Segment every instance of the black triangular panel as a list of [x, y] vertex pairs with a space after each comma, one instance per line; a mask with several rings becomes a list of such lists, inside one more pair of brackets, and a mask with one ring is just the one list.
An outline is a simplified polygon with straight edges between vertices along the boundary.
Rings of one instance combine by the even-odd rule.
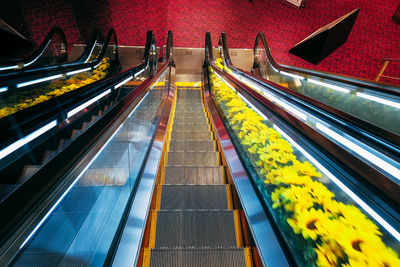
[[346, 42], [356, 19], [360, 9], [355, 9], [349, 13], [339, 18], [319, 29], [297, 44], [289, 50], [290, 53], [299, 57], [314, 64], [318, 64], [320, 62], [329, 55], [335, 50]]
[[24, 49], [28, 48], [32, 46], [32, 43], [30, 42], [24, 37], [2, 20], [0, 18], [0, 38], [1, 42], [0, 47], [0, 57], [9, 55], [21, 50]]

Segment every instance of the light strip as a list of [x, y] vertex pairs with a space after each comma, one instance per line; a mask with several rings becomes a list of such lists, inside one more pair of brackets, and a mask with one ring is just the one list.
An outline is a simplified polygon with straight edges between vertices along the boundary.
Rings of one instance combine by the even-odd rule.
[[12, 65], [14, 66], [0, 67], [0, 71], [14, 69], [18, 69], [19, 67], [19, 65]]
[[51, 76], [43, 78], [42, 78], [35, 80], [31, 81], [18, 84], [17, 83], [17, 88], [19, 88], [27, 86], [38, 83], [59, 78], [62, 78], [62, 74], [58, 74], [56, 75]]
[[84, 103], [73, 109], [67, 113], [67, 118], [69, 118], [77, 113], [88, 106], [92, 104], [103, 97], [107, 95], [111, 92], [111, 89], [109, 89], [104, 92], [90, 100]]
[[1, 87], [0, 89], [0, 93], [8, 91], [8, 87]]
[[51, 39], [49, 39], [46, 45], [39, 55], [34, 59], [31, 61], [27, 63], [24, 63], [23, 66], [26, 67], [30, 65], [36, 61], [44, 52], [48, 46], [51, 41]]
[[279, 70], [273, 67], [271, 63], [270, 66], [275, 72], [279, 72]]
[[1, 150], [0, 153], [0, 159], [2, 159], [13, 152], [20, 148], [34, 139], [51, 129], [57, 125], [57, 120], [55, 120], [51, 122], [42, 127], [28, 135], [15, 142]]
[[120, 87], [129, 81], [133, 79], [133, 76], [130, 76], [124, 80], [116, 85], [115, 84], [114, 89], [116, 89]]
[[378, 214], [361, 199], [329, 171], [319, 162], [306, 151], [283, 131], [279, 127], [274, 124], [274, 129], [275, 129], [300, 151], [304, 155], [319, 169], [325, 174], [340, 188], [351, 198], [382, 226], [396, 239], [400, 242], [400, 233], [395, 229]]
[[385, 99], [368, 94], [360, 92], [357, 92], [356, 95], [366, 99], [381, 103], [382, 104], [394, 107], [400, 109], [400, 103], [398, 102], [393, 101]]
[[87, 59], [83, 62], [86, 63], [88, 62], [93, 51], [97, 43], [97, 41], [95, 41], [95, 42], [91, 49], [90, 54], [89, 52]]
[[91, 70], [91, 68], [89, 67], [87, 68], [86, 68], [78, 70], [67, 72], [66, 75], [68, 76], [80, 73]]
[[378, 157], [365, 149], [354, 143], [325, 126], [317, 122], [315, 126], [326, 134], [353, 151], [373, 164], [387, 172], [393, 176], [400, 181], [400, 170], [394, 166]]
[[[84, 174], [86, 171], [91, 165], [98, 157], [109, 143], [124, 125], [124, 123], [122, 123], [118, 128], [102, 147], [96, 154], [94, 157], [82, 171], [73, 182], [61, 196], [52, 207], [41, 220], [32, 231], [24, 241], [20, 247], [21, 250], [38, 230], [41, 226], [53, 212], [61, 202], [67, 195], [72, 189]], [[130, 113], [127, 118], [129, 118], [140, 105], [150, 91], [150, 89]]]
[[307, 81], [311, 83], [312, 83], [326, 87], [327, 87], [331, 89], [345, 93], [349, 93], [350, 91], [351, 90], [347, 89], [334, 85], [322, 82], [312, 79], [308, 79]]
[[134, 74], [134, 77], [136, 77], [140, 74], [145, 71], [145, 68], [140, 71]]
[[281, 74], [292, 77], [298, 79], [303, 80], [304, 78], [304, 77], [297, 75], [282, 71], [280, 71]]

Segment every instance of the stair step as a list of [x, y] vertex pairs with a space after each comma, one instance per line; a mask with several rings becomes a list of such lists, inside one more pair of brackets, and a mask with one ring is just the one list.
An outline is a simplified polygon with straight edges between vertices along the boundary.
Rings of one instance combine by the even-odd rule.
[[190, 132], [176, 131], [172, 131], [171, 134], [171, 140], [182, 140], [201, 141], [212, 141], [213, 139], [213, 134], [211, 131], [201, 132]]
[[83, 133], [83, 130], [77, 129], [75, 129], [72, 131], [71, 138], [75, 138], [79, 136], [79, 135]]
[[45, 164], [54, 158], [58, 153], [58, 151], [54, 150], [49, 150], [45, 151], [44, 157], [42, 163], [43, 164]]
[[60, 139], [59, 146], [58, 145], [58, 150], [60, 151], [64, 149], [72, 143], [73, 139]]
[[202, 118], [206, 116], [204, 112], [205, 111], [199, 112], [191, 112], [188, 111], [184, 112], [178, 112], [180, 113], [175, 112], [175, 118], [179, 118], [183, 117], [188, 118]]
[[221, 166], [166, 166], [164, 170], [164, 174], [165, 180], [164, 184], [196, 184], [201, 185], [212, 184], [217, 185], [224, 184], [224, 168]]
[[211, 248], [236, 248], [237, 246], [234, 217], [233, 211], [157, 211], [157, 221], [155, 245], [156, 248], [169, 247], [194, 248], [200, 248], [204, 247]]
[[214, 141], [189, 141], [175, 140], [171, 140], [169, 146], [169, 151], [173, 152], [182, 151], [195, 151], [202, 152], [211, 151], [215, 151], [215, 147], [216, 145]]
[[95, 123], [91, 121], [89, 122], [84, 122], [81, 129], [84, 131], [90, 127]]
[[176, 165], [181, 166], [218, 166], [220, 162], [219, 152], [168, 152], [168, 156], [167, 163], [168, 166], [172, 166]]
[[218, 266], [225, 267], [245, 267], [246, 265], [244, 248], [216, 249], [167, 249], [152, 249], [150, 252], [150, 267], [188, 266], [195, 267], [213, 267]]
[[25, 165], [21, 175], [19, 179], [18, 178], [18, 183], [23, 183], [27, 180], [38, 171], [41, 167], [41, 165]]
[[228, 209], [227, 200], [227, 191], [225, 185], [162, 185], [161, 202], [160, 210], [200, 210], [211, 209], [224, 210]]
[[19, 186], [20, 185], [0, 185], [0, 202], [1, 202], [5, 199], [16, 190]]
[[191, 123], [208, 124], [208, 118], [205, 116], [204, 116], [200, 118], [179, 117], [180, 116], [176, 117], [175, 115], [174, 119], [174, 123], [182, 124]]
[[210, 127], [208, 123], [174, 123], [172, 129], [172, 131], [210, 131]]

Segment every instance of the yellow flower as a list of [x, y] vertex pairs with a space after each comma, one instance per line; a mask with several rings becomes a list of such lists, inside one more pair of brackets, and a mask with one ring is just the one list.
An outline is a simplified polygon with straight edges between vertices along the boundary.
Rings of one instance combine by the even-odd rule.
[[295, 219], [288, 219], [287, 221], [294, 231], [302, 234], [305, 239], [311, 239], [315, 241], [322, 233], [320, 232], [321, 226], [325, 221], [329, 220], [329, 219], [322, 210], [315, 210], [313, 207], [309, 210], [304, 210], [300, 213], [295, 215]]
[[326, 243], [322, 243], [322, 245], [317, 244], [317, 248], [314, 249], [317, 254], [318, 257], [316, 262], [317, 266], [338, 266], [338, 259], [342, 259], [344, 258], [343, 253], [341, 248], [336, 241], [332, 240], [330, 240]]
[[301, 163], [301, 162], [297, 160], [292, 163], [297, 167], [298, 171], [306, 175], [314, 177], [321, 177], [321, 173], [318, 172], [314, 166], [307, 161], [306, 161], [303, 163]]

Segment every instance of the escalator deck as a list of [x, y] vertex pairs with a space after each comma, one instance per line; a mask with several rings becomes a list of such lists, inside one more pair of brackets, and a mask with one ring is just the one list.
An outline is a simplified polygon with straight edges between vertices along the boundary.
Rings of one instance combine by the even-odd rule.
[[149, 216], [149, 235], [148, 246], [144, 248], [143, 261], [143, 266], [251, 266], [250, 249], [243, 246], [239, 210], [233, 210], [232, 197], [230, 185], [226, 185], [225, 171], [221, 161], [221, 156], [217, 149], [216, 141], [203, 106], [201, 91], [199, 87], [178, 87], [175, 110], [172, 115], [172, 127], [167, 137], [167, 143], [160, 173], [160, 178], [155, 190], [155, 201]]

